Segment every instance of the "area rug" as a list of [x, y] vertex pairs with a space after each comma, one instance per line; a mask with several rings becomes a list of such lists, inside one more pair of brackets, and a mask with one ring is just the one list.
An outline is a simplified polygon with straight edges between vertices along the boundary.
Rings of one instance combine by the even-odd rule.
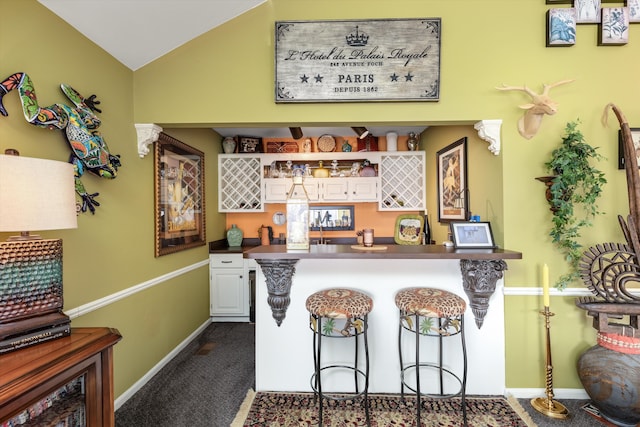
[[[286, 393], [264, 392], [254, 393], [251, 389], [231, 427], [305, 427], [318, 425], [318, 408], [312, 393]], [[468, 427], [536, 427], [534, 422], [515, 399], [498, 396], [483, 397], [475, 396], [467, 396]], [[416, 409], [414, 396], [405, 396], [405, 402], [398, 395], [376, 394], [369, 394], [371, 427], [417, 427], [415, 419]], [[462, 425], [461, 399], [457, 398], [447, 399], [438, 399], [424, 398], [422, 403], [423, 407], [421, 427], [453, 427]], [[366, 425], [364, 408], [360, 400], [346, 400], [340, 401], [330, 400], [324, 405], [323, 418], [323, 427], [353, 427]]]

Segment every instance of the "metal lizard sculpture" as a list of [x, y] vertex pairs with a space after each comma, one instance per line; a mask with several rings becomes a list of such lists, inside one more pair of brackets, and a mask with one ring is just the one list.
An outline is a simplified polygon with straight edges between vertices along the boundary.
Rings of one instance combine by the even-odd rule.
[[35, 90], [30, 78], [26, 73], [19, 72], [11, 75], [0, 83], [0, 115], [9, 116], [2, 102], [3, 97], [11, 91], [17, 89], [19, 93], [25, 118], [30, 123], [39, 127], [64, 130], [66, 138], [72, 151], [69, 162], [73, 164], [75, 173], [75, 190], [82, 200], [80, 210], [85, 213], [87, 209], [94, 215], [96, 206], [101, 206], [95, 199], [100, 193], [88, 193], [80, 179], [86, 170], [100, 177], [114, 179], [117, 175], [117, 170], [121, 165], [120, 156], [110, 154], [107, 144], [97, 130], [102, 122], [93, 112], [103, 112], [95, 106], [100, 103], [95, 99], [97, 95], [92, 95], [88, 98], [83, 97], [71, 87], [65, 84], [61, 85], [62, 92], [73, 102], [74, 108], [60, 103], [45, 107], [39, 107]]

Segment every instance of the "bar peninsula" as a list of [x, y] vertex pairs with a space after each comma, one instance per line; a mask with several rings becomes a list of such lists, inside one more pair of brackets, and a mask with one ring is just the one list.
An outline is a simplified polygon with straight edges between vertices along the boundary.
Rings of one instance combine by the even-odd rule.
[[[394, 393], [399, 391], [399, 371], [397, 335], [398, 315], [394, 300], [395, 293], [402, 288], [413, 286], [427, 286], [451, 290], [466, 299], [470, 309], [465, 317], [468, 350], [470, 355], [468, 393], [489, 394], [503, 394], [505, 385], [504, 334], [504, 295], [496, 290], [503, 282], [503, 273], [507, 268], [506, 260], [517, 260], [523, 258], [520, 252], [502, 249], [457, 249], [440, 245], [377, 245], [368, 250], [347, 244], [331, 245], [311, 245], [310, 251], [287, 251], [286, 245], [271, 245], [255, 247], [244, 252], [244, 258], [255, 259], [260, 266], [256, 279], [256, 391], [310, 391], [309, 377], [313, 368], [312, 333], [309, 329], [309, 317], [305, 307], [306, 298], [314, 292], [331, 287], [345, 287], [360, 290], [372, 296], [374, 307], [369, 317], [369, 327], [372, 367], [370, 382], [370, 392]], [[336, 343], [335, 356], [340, 357], [341, 345]], [[458, 364], [456, 357], [452, 357], [451, 364]]]

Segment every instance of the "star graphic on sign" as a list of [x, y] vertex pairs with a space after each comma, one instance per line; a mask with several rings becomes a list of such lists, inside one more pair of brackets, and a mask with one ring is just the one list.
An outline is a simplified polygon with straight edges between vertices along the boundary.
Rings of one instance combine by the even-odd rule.
[[412, 81], [412, 80], [414, 76], [409, 72], [406, 76], [405, 74], [405, 81]]
[[309, 77], [305, 75], [303, 75], [299, 78], [301, 78], [301, 82], [304, 83], [308, 83], [308, 81]]
[[319, 74], [314, 77], [316, 82], [317, 83], [321, 83], [323, 79], [323, 77]]
[[392, 82], [397, 82], [399, 77], [396, 73], [395, 73], [391, 75], [390, 78]]

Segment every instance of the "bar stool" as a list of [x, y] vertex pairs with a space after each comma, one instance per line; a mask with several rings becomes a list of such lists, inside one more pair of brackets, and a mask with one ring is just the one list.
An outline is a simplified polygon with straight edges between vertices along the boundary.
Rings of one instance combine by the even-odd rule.
[[[463, 425], [467, 427], [466, 399], [467, 357], [464, 329], [464, 315], [466, 308], [465, 300], [453, 293], [444, 290], [424, 287], [412, 287], [399, 290], [395, 297], [395, 303], [399, 310], [399, 323], [398, 342], [401, 376], [401, 396], [404, 401], [405, 387], [416, 394], [417, 420], [416, 426], [420, 427], [421, 413], [421, 395], [436, 398], [449, 398], [461, 395], [463, 419]], [[462, 378], [451, 370], [443, 367], [443, 338], [460, 334], [463, 362], [463, 369]], [[420, 336], [435, 337], [438, 341], [438, 363], [420, 361]], [[421, 368], [437, 370], [439, 381], [439, 393], [422, 393], [420, 386], [420, 372]], [[404, 363], [402, 351], [402, 342], [403, 330], [415, 334], [415, 361]], [[415, 389], [408, 385], [404, 374], [409, 370], [415, 370]], [[453, 385], [459, 384], [459, 388], [453, 392], [445, 393], [444, 381], [445, 375]]]
[[[369, 372], [369, 358], [367, 333], [368, 327], [368, 316], [373, 306], [373, 300], [367, 295], [358, 291], [342, 288], [332, 288], [316, 292], [306, 299], [306, 308], [310, 314], [310, 327], [313, 332], [314, 372], [311, 378], [311, 386], [314, 392], [314, 397], [319, 398], [319, 426], [323, 426], [323, 399], [342, 400], [352, 399], [363, 396], [367, 426], [370, 425], [369, 405], [368, 400]], [[354, 338], [354, 365], [344, 364], [323, 364], [321, 359], [323, 338]], [[352, 370], [354, 375], [355, 391], [325, 394], [322, 387], [322, 372], [333, 370]], [[364, 371], [359, 366], [359, 336], [363, 336], [364, 352]], [[363, 389], [359, 389], [359, 377], [364, 380]], [[344, 319], [344, 323], [338, 324], [335, 319]]]

